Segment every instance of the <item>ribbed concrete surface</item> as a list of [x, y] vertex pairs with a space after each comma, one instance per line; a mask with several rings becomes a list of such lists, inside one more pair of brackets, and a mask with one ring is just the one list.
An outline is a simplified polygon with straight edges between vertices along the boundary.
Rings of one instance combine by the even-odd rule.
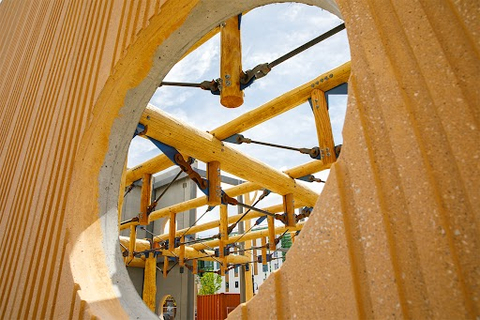
[[[349, 107], [344, 132], [345, 146], [312, 218], [289, 254], [290, 260], [275, 274], [248, 305], [236, 310], [230, 318], [266, 319], [283, 318], [474, 318], [479, 316], [480, 154], [479, 33], [479, 6], [477, 1], [411, 1], [407, 2], [347, 0], [338, 1], [346, 23], [352, 51], [352, 71]], [[0, 247], [5, 261], [0, 268], [0, 319], [153, 317], [134, 294], [116, 251], [114, 206], [128, 140], [146, 102], [161, 79], [176, 60], [202, 34], [225, 17], [270, 1], [39, 1], [3, 0], [0, 4], [0, 176]]]

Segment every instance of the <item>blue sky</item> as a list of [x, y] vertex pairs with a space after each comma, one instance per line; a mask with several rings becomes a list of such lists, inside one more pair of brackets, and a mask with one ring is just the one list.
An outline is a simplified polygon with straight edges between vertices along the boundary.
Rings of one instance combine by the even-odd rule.
[[[179, 119], [202, 130], [211, 130], [316, 77], [350, 60], [346, 31], [341, 32], [277, 66], [265, 77], [256, 81], [253, 85], [245, 90], [244, 105], [231, 110], [220, 105], [219, 98], [203, 90], [194, 88], [160, 87], [151, 99], [150, 103]], [[249, 12], [242, 17], [242, 62], [244, 71], [262, 63], [269, 62], [342, 23], [339, 18], [320, 8], [299, 4], [276, 4], [258, 8]], [[243, 133], [244, 136], [257, 140], [298, 147], [312, 147], [318, 144], [313, 116], [309, 104], [305, 103], [296, 108]], [[164, 81], [195, 82], [219, 78], [219, 34], [181, 61], [169, 73]], [[292, 151], [276, 149], [261, 146], [245, 145], [233, 145], [240, 150], [278, 169], [283, 170], [302, 164], [311, 160], [309, 156]], [[347, 99], [345, 95], [330, 98], [330, 115], [336, 144], [342, 143], [341, 131], [343, 126]], [[160, 153], [149, 141], [136, 137], [131, 144], [128, 159], [128, 168], [138, 164]], [[261, 207], [279, 203], [279, 197], [271, 197], [270, 201], [265, 201]], [[317, 191], [321, 190], [321, 184], [311, 184]], [[325, 179], [328, 173], [315, 175]], [[204, 211], [200, 207], [198, 214]], [[232, 214], [237, 212], [235, 207]]]

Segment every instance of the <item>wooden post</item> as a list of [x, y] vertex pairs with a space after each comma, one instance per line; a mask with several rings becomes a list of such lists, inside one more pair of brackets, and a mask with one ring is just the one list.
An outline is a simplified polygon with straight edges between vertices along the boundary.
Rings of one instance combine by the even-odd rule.
[[222, 81], [222, 88], [220, 94], [220, 101], [222, 105], [228, 108], [235, 108], [241, 106], [243, 103], [243, 92], [240, 88], [240, 77], [242, 73], [242, 62], [240, 26], [239, 21], [239, 16], [235, 16], [225, 21], [221, 28], [221, 50], [220, 73]]
[[192, 261], [192, 274], [195, 274], [193, 275], [197, 274], [198, 270], [198, 261], [199, 260], [195, 259], [193, 260]]
[[169, 236], [169, 250], [172, 251], [175, 249], [175, 242], [176, 224], [176, 215], [173, 211], [171, 214], [170, 212]]
[[185, 260], [185, 245], [182, 243], [185, 243], [185, 236], [183, 236], [180, 239], [180, 243], [181, 241], [182, 245], [180, 245], [179, 262], [179, 267], [184, 267], [185, 263], [184, 258]]
[[[258, 265], [257, 254], [257, 250], [255, 249], [252, 250], [253, 260], [253, 269], [254, 275], [258, 275]], [[252, 247], [256, 247], [256, 239], [253, 239], [252, 242]]]
[[149, 307], [152, 312], [155, 312], [156, 302], [156, 258], [154, 253], [150, 252], [147, 257], [145, 263], [144, 277], [143, 294], [143, 300], [145, 304]]
[[287, 226], [292, 227], [294, 227], [296, 224], [294, 212], [295, 207], [294, 204], [294, 197], [292, 193], [290, 193], [283, 196], [283, 198], [284, 211], [287, 215]]
[[290, 232], [292, 244], [295, 242], [296, 234], [296, 232]]
[[[178, 266], [180, 267], [184, 267], [185, 265], [185, 245], [183, 244], [181, 245], [180, 246], [180, 253], [178, 256]], [[181, 243], [185, 243], [185, 236], [183, 236], [179, 238]]]
[[209, 184], [209, 192], [207, 204], [210, 206], [216, 206], [221, 205], [221, 181], [220, 162], [216, 161], [212, 161], [207, 164], [207, 173]]
[[262, 257], [262, 265], [267, 265], [267, 261], [266, 260], [267, 256], [266, 239], [265, 237], [261, 237], [261, 243], [262, 247], [261, 251]]
[[221, 205], [220, 208], [220, 225], [219, 229], [220, 235], [219, 247], [220, 255], [221, 267], [220, 265], [221, 276], [224, 276], [227, 265], [226, 266], [226, 261], [224, 253], [225, 243], [228, 239], [228, 207], [225, 205]]
[[164, 256], [163, 274], [163, 278], [167, 278], [168, 272], [169, 263], [168, 256]]
[[136, 246], [136, 227], [137, 226], [133, 225], [131, 226], [130, 227], [130, 240], [128, 248], [128, 253], [129, 253], [128, 257], [128, 261], [130, 261], [134, 258], [133, 254], [135, 250]]
[[[247, 266], [241, 269], [245, 270], [244, 276], [245, 282], [245, 297], [246, 301], [249, 301], [253, 296], [253, 289], [252, 272], [252, 268], [247, 265]], [[244, 245], [244, 250], [245, 248], [244, 255], [246, 256], [250, 256], [251, 259], [252, 254], [249, 250], [252, 246], [250, 241], [246, 241]], [[249, 193], [245, 194], [245, 202], [250, 205], [251, 205], [253, 201], [251, 198]], [[244, 221], [245, 226], [245, 230], [249, 230], [251, 227], [251, 220], [248, 219]], [[252, 266], [256, 264], [257, 263], [253, 262]], [[246, 270], [247, 268], [246, 267], [250, 267]], [[252, 261], [252, 259], [249, 260]]]
[[269, 248], [270, 250], [274, 250], [276, 249], [275, 238], [276, 238], [275, 233], [275, 221], [274, 217], [270, 216], [267, 217], [268, 229], [268, 236]]
[[319, 143], [319, 147], [323, 152], [322, 159], [324, 163], [331, 163], [336, 161], [335, 148], [332, 129], [329, 115], [328, 110], [326, 98], [324, 92], [318, 89], [314, 89], [311, 94], [311, 102], [317, 130], [317, 134]]
[[149, 224], [148, 217], [147, 213], [148, 207], [151, 203], [152, 187], [152, 175], [150, 174], [144, 174], [143, 177], [142, 182], [141, 195], [140, 212], [139, 221], [140, 225], [147, 225]]

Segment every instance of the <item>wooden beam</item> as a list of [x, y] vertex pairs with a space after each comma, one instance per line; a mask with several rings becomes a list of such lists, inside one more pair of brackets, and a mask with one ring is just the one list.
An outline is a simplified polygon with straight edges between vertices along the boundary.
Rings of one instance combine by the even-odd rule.
[[140, 210], [139, 221], [140, 225], [148, 225], [149, 223], [148, 217], [147, 213], [148, 207], [151, 203], [152, 187], [152, 175], [150, 174], [144, 174], [143, 176], [142, 183], [140, 205]]
[[292, 227], [294, 227], [296, 223], [295, 219], [295, 215], [294, 211], [295, 207], [294, 201], [294, 197], [292, 193], [290, 193], [283, 196], [284, 213], [285, 212], [286, 214], [287, 222], [287, 226]]
[[153, 252], [151, 252], [148, 257], [145, 261], [144, 280], [143, 289], [143, 300], [145, 304], [149, 307], [152, 312], [155, 312], [156, 304], [156, 258]]
[[[202, 252], [188, 245], [184, 245], [185, 254], [184, 252], [185, 259], [195, 259], [207, 261], [217, 261], [217, 258], [207, 257], [215, 255], [213, 250], [202, 250]], [[249, 262], [248, 258], [242, 255], [236, 255], [232, 254], [226, 257], [225, 257], [227, 264], [243, 264]], [[146, 240], [140, 239], [136, 239], [136, 247], [138, 252], [150, 249], [150, 243]], [[180, 257], [180, 248], [176, 248], [176, 249], [172, 251], [168, 250], [159, 250], [157, 253], [167, 257]], [[130, 243], [129, 237], [121, 236], [119, 238], [121, 244], [127, 248], [129, 247]], [[128, 265], [132, 267], [132, 263], [140, 264], [142, 268], [145, 264], [138, 260], [145, 260], [141, 258], [136, 258]], [[201, 246], [201, 249], [205, 248], [205, 246]], [[122, 246], [122, 252], [125, 250]]]
[[[149, 216], [149, 220], [150, 222], [170, 215], [171, 212], [179, 213], [202, 206], [207, 204], [207, 196], [203, 196], [163, 208], [152, 212]], [[322, 171], [330, 168], [332, 164], [325, 164], [321, 161], [315, 160], [295, 167], [283, 172], [292, 178], [298, 178], [310, 174]], [[234, 197], [263, 188], [258, 184], [250, 182], [247, 182], [224, 190], [229, 196]], [[122, 224], [120, 229], [124, 228]]]
[[120, 231], [123, 230], [129, 229], [131, 226], [136, 226], [140, 224], [138, 221], [131, 221], [133, 222], [123, 223], [125, 224], [120, 224], [119, 229]]
[[[181, 229], [176, 231], [175, 236], [179, 236], [183, 234], [187, 235], [196, 233], [219, 227], [220, 227], [220, 219], [203, 224], [194, 226], [190, 228]], [[283, 204], [279, 204], [281, 205], [276, 205], [264, 208], [262, 210], [274, 213], [283, 212]], [[251, 211], [245, 216], [243, 220], [247, 221], [251, 219], [257, 218], [263, 215], [262, 213]], [[170, 235], [167, 232], [166, 234], [158, 235], [153, 238], [155, 242], [159, 242], [168, 239]], [[242, 215], [240, 213], [239, 215], [231, 216], [227, 219], [229, 225], [237, 221]]]
[[163, 111], [148, 104], [141, 119], [141, 123], [148, 127], [147, 135], [151, 137], [176, 148], [181, 152], [188, 154], [204, 162], [219, 161], [222, 163], [222, 169], [243, 179], [248, 180], [263, 186], [276, 193], [281, 194], [293, 193], [295, 197], [309, 206], [314, 206], [318, 197], [318, 193], [307, 187], [300, 181], [296, 181], [284, 173], [266, 164], [248, 156], [240, 152], [227, 144], [220, 141], [210, 134], [197, 129], [190, 126], [185, 123], [174, 118]]
[[216, 161], [211, 162], [207, 163], [207, 175], [209, 183], [209, 192], [207, 204], [210, 206], [216, 206], [221, 204], [221, 179], [220, 162]]
[[211, 131], [220, 141], [235, 134], [243, 132], [256, 126], [270, 119], [294, 108], [307, 101], [310, 96], [313, 89], [319, 89], [323, 91], [329, 90], [348, 81], [352, 63], [348, 62], [336, 68], [331, 70], [308, 82], [296, 88], [291, 90], [255, 109], [251, 111], [247, 112], [233, 120]]
[[144, 174], [154, 174], [162, 171], [172, 166], [173, 164], [171, 160], [163, 154], [160, 154], [132, 168], [127, 169], [125, 180], [125, 185], [128, 186], [134, 182], [142, 178]]
[[[350, 75], [351, 63], [348, 62], [328, 72], [322, 74], [318, 77], [276, 98], [253, 110], [248, 112], [225, 124], [211, 131], [214, 136], [220, 140], [225, 139], [235, 134], [243, 132], [256, 126], [276, 116], [294, 108], [308, 100], [310, 96], [312, 89], [318, 89], [324, 91], [329, 90], [343, 83], [347, 82]], [[127, 171], [126, 185], [130, 185], [133, 182], [141, 178], [144, 173], [149, 173], [153, 174], [169, 168], [173, 164], [165, 155], [161, 154]]]
[[[268, 237], [268, 229], [261, 229], [263, 230], [251, 231], [244, 235], [230, 236], [228, 240], [224, 243], [226, 244], [235, 243], [239, 241], [242, 242], [263, 237]], [[293, 227], [280, 226], [275, 228], [275, 234], [281, 234], [287, 231], [295, 231], [300, 230], [304, 227], [304, 222], [300, 222]], [[212, 240], [191, 245], [193, 249], [199, 250], [205, 247], [215, 248], [219, 246], [219, 240]]]
[[322, 159], [325, 163], [332, 163], [336, 161], [335, 148], [334, 140], [333, 135], [328, 109], [325, 93], [320, 90], [316, 89], [311, 92], [311, 102], [317, 130], [317, 134], [319, 143], [319, 148], [323, 150]]
[[235, 108], [241, 106], [243, 103], [243, 92], [240, 88], [240, 79], [242, 72], [242, 63], [241, 40], [239, 16], [235, 16], [225, 21], [221, 26], [221, 38], [220, 45], [221, 49], [220, 64], [220, 76], [222, 80], [220, 94], [220, 101], [222, 105], [228, 108]]

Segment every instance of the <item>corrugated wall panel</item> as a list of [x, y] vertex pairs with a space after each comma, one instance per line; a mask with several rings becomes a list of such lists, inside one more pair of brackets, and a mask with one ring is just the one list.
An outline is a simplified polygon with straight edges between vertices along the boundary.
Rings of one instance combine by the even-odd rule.
[[[479, 278], [480, 244], [478, 183], [479, 151], [478, 109], [480, 97], [474, 74], [480, 71], [478, 41], [472, 38], [479, 26], [478, 21], [467, 28], [465, 22], [472, 23], [472, 16], [479, 16], [479, 6], [468, 0], [461, 5], [470, 7], [470, 14], [461, 17], [455, 7], [447, 1], [434, 2], [420, 1], [405, 3], [386, 1], [341, 1], [352, 50], [352, 75], [350, 81], [348, 112], [343, 133], [345, 142], [340, 159], [332, 168], [329, 180], [309, 222], [300, 235], [281, 270], [264, 285], [254, 299], [236, 311], [232, 319], [248, 318], [279, 319], [305, 318], [309, 313], [318, 318], [474, 318], [479, 316]], [[307, 302], [300, 303], [299, 296]]]

